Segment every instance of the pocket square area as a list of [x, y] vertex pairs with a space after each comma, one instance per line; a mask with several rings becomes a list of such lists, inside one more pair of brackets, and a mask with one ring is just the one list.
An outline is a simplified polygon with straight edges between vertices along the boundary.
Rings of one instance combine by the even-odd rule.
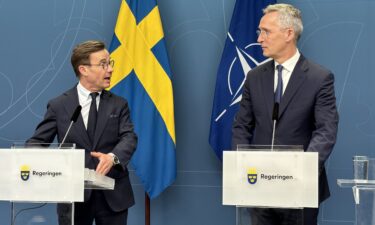
[[116, 114], [110, 114], [110, 116], [108, 117], [113, 118], [117, 118], [119, 116]]

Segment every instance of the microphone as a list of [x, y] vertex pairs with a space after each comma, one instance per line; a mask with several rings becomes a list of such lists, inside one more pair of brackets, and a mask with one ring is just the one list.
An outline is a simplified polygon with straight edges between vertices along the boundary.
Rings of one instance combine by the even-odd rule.
[[280, 103], [276, 102], [274, 104], [272, 116], [272, 120], [274, 121], [278, 121], [279, 108], [279, 104]]
[[77, 120], [82, 108], [80, 105], [78, 105], [75, 110], [73, 114], [72, 113], [71, 122], [75, 123]]
[[278, 116], [279, 112], [279, 102], [275, 102], [274, 105], [272, 114], [273, 126], [272, 136], [271, 151], [273, 151], [274, 147], [275, 134], [276, 126], [276, 122], [277, 122], [279, 118], [278, 119], [279, 115]]
[[63, 139], [58, 148], [59, 149], [61, 148], [65, 141], [67, 136], [68, 136], [68, 135], [73, 124], [74, 123], [76, 122], [81, 111], [82, 107], [79, 105], [78, 105], [75, 110], [74, 113], [73, 113], [70, 121], [71, 121]]

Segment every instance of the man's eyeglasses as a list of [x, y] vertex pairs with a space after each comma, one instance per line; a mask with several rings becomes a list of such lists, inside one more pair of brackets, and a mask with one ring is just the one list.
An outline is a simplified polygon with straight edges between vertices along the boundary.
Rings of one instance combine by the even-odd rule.
[[114, 62], [115, 64], [114, 60], [111, 59], [110, 61], [106, 62], [102, 62], [98, 64], [84, 64], [82, 65], [93, 66], [100, 66], [104, 69], [102, 70], [107, 70], [109, 65], [113, 68], [114, 66]]
[[260, 29], [257, 30], [256, 33], [258, 37], [261, 36], [265, 39], [267, 39], [271, 33], [276, 32], [283, 32], [293, 29], [289, 27], [285, 27], [287, 28], [280, 28], [280, 30], [279, 31], [275, 30], [277, 31], [272, 31]]
[[261, 36], [266, 39], [267, 38], [268, 38], [270, 32], [266, 30], [264, 30], [258, 29], [256, 32], [256, 33], [258, 37]]

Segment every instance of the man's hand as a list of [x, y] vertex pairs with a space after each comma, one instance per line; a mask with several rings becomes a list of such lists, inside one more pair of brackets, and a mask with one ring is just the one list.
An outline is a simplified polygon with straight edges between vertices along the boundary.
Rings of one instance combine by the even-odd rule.
[[91, 156], [99, 159], [99, 163], [96, 169], [96, 172], [102, 175], [106, 175], [109, 172], [113, 165], [113, 158], [111, 155], [102, 153], [100, 152], [91, 152]]

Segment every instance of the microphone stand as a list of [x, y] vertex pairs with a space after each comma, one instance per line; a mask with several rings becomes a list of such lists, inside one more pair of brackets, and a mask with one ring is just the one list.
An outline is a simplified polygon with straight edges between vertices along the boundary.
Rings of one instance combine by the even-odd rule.
[[276, 124], [278, 120], [279, 107], [279, 103], [277, 102], [275, 102], [273, 110], [272, 118], [273, 122], [272, 138], [271, 145], [271, 151], [274, 151], [275, 131], [276, 133]]
[[62, 145], [64, 144], [67, 137], [73, 124], [75, 121], [71, 120], [73, 121], [71, 121], [66, 133], [65, 134], [63, 139], [61, 143], [59, 144], [58, 149], [61, 149]]
[[61, 143], [59, 144], [58, 149], [61, 149], [62, 145], [64, 144], [67, 137], [73, 124], [74, 123], [76, 122], [81, 111], [82, 107], [79, 105], [78, 105], [75, 110], [73, 114], [72, 113], [71, 121], [68, 128], [66, 133], [65, 134]]
[[274, 144], [275, 134], [276, 124], [276, 120], [273, 120], [273, 127], [272, 138], [271, 147], [271, 151], [274, 151]]

